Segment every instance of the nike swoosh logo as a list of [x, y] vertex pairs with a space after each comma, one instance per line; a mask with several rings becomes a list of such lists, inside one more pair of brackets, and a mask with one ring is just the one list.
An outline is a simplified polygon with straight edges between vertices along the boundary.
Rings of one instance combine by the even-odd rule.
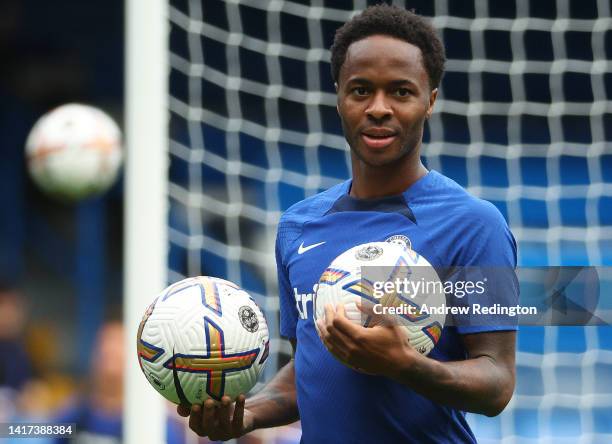
[[324, 242], [321, 242], [304, 247], [304, 243], [302, 242], [298, 249], [298, 254], [300, 255], [310, 250], [326, 243], [326, 241], [322, 241]]

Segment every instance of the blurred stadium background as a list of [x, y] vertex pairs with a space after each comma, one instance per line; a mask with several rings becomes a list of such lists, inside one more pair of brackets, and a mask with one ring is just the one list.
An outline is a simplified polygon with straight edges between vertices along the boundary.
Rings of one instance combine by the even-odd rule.
[[[278, 305], [273, 251], [275, 228], [281, 212], [293, 203], [349, 177], [348, 154], [336, 113], [328, 60], [334, 29], [372, 1], [171, 0], [167, 6], [168, 48], [158, 68], [167, 82], [159, 112], [168, 117], [167, 170], [153, 171], [164, 183], [167, 218], [164, 222], [167, 276], [153, 276], [154, 282], [173, 282], [187, 276], [205, 274], [227, 278], [245, 287], [268, 313], [274, 354], [264, 377], [269, 378], [288, 358], [289, 345], [278, 337]], [[124, 92], [127, 5], [120, 0], [40, 2], [29, 0], [5, 0], [0, 17], [1, 102], [0, 231], [0, 421], [72, 419], [90, 432], [82, 442], [95, 442], [101, 435], [118, 436], [121, 424], [120, 390], [124, 355], [136, 367], [135, 350], [122, 348], [120, 318], [125, 295], [124, 276], [124, 196], [122, 180], [106, 195], [74, 205], [61, 204], [42, 196], [27, 177], [23, 154], [25, 139], [34, 121], [51, 107], [68, 102], [85, 102], [104, 109], [120, 122], [129, 121], [129, 91]], [[432, 18], [447, 48], [447, 70], [423, 151], [426, 164], [459, 182], [474, 194], [493, 202], [505, 216], [519, 244], [519, 265], [612, 265], [612, 25], [610, 3], [604, 0], [414, 1], [394, 1]], [[516, 393], [508, 409], [496, 419], [469, 415], [480, 442], [612, 442], [612, 330], [608, 327], [524, 327], [519, 334]], [[167, 442], [196, 442], [169, 407]], [[298, 442], [298, 427], [264, 433], [243, 442]]]

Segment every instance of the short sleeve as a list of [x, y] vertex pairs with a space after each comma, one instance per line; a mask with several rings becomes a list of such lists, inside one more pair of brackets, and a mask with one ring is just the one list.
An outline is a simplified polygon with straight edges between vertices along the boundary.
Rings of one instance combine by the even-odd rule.
[[467, 249], [463, 258], [461, 278], [467, 282], [484, 282], [484, 292], [474, 294], [457, 302], [457, 305], [470, 305], [470, 318], [455, 317], [455, 324], [459, 333], [466, 334], [490, 331], [511, 330], [518, 330], [517, 316], [507, 316], [498, 312], [502, 307], [516, 307], [519, 303], [519, 283], [516, 275], [517, 255], [517, 249], [516, 242], [505, 220], [495, 207], [487, 203], [488, 208], [480, 214], [482, 218], [471, 244]]
[[275, 251], [277, 268], [279, 297], [280, 301], [280, 335], [291, 339], [296, 337], [296, 328], [298, 317], [297, 309], [290, 282], [288, 270], [283, 261], [283, 246], [287, 243], [286, 234], [279, 224], [279, 229], [277, 235]]

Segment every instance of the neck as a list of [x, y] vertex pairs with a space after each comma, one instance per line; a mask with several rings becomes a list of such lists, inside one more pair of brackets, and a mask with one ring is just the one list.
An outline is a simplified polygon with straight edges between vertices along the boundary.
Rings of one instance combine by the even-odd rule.
[[352, 174], [353, 178], [350, 192], [350, 196], [362, 199], [367, 199], [378, 198], [401, 194], [420, 178], [427, 174], [428, 171], [422, 163], [417, 151], [417, 156], [413, 159], [403, 159], [399, 168], [397, 164], [392, 164], [381, 166], [373, 166], [367, 164], [352, 154]]

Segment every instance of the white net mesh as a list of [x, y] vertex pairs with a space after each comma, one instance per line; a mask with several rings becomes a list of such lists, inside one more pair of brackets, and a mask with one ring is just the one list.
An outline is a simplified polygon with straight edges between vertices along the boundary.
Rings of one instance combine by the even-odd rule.
[[[170, 168], [169, 268], [171, 281], [197, 274], [221, 276], [244, 286], [268, 313], [273, 361], [268, 365], [269, 376], [285, 361], [291, 347], [278, 337], [278, 301], [276, 295], [276, 273], [273, 254], [275, 227], [283, 209], [350, 176], [347, 148], [335, 110], [335, 94], [329, 70], [329, 49], [336, 28], [371, 2], [349, 1], [172, 0], [170, 10], [170, 109], [171, 115]], [[447, 70], [429, 128], [423, 155], [428, 166], [456, 180], [474, 194], [493, 202], [507, 219], [518, 242], [520, 265], [612, 264], [612, 22], [608, 0], [464, 1], [393, 2], [432, 18], [447, 47]], [[612, 437], [612, 331], [607, 328], [534, 327], [522, 329], [519, 335], [517, 390], [509, 408], [498, 418], [470, 416], [480, 442], [608, 442]]]

